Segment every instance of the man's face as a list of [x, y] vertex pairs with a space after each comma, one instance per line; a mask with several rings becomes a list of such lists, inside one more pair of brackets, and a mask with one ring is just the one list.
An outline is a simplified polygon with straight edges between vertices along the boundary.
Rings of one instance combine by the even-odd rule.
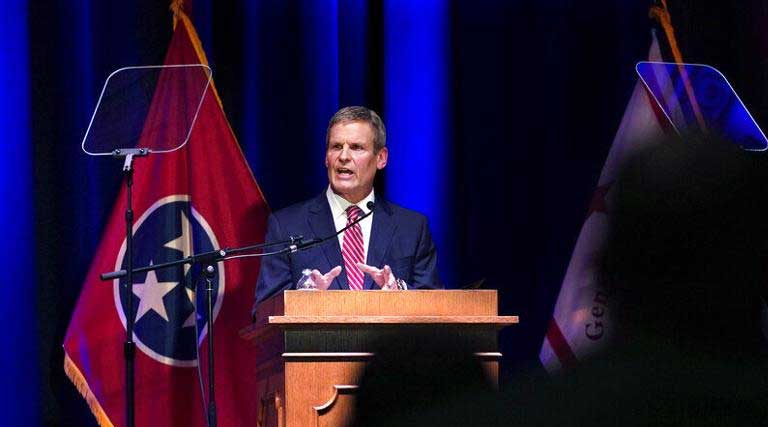
[[325, 161], [330, 184], [333, 191], [352, 203], [357, 203], [368, 195], [372, 189], [376, 172], [386, 166], [388, 154], [386, 146], [377, 153], [374, 153], [374, 130], [367, 122], [339, 122], [330, 129]]

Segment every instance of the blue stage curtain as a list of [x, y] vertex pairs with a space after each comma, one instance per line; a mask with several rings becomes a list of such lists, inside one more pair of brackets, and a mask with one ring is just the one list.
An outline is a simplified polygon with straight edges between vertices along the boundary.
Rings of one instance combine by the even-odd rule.
[[442, 1], [422, 1], [392, 0], [384, 2], [384, 28], [393, 30], [385, 31], [384, 56], [384, 109], [387, 121], [390, 159], [386, 176], [387, 196], [402, 205], [427, 215], [438, 248], [440, 275], [449, 287], [455, 287], [453, 251], [449, 243], [454, 236], [451, 220], [453, 213], [451, 203], [456, 184], [453, 180], [450, 94], [450, 18], [449, 3]]
[[38, 359], [39, 352], [35, 276], [35, 227], [34, 200], [31, 196], [34, 186], [33, 151], [30, 135], [31, 120], [30, 107], [30, 66], [27, 18], [27, 2], [23, 0], [9, 0], [2, 7], [3, 20], [0, 30], [0, 85], [4, 92], [0, 100], [0, 128], [3, 132], [0, 152], [3, 156], [0, 171], [0, 195], [2, 202], [0, 213], [0, 258], [2, 262], [2, 286], [4, 290], [0, 299], [0, 322], [3, 326], [0, 349], [0, 364], [3, 368], [3, 379], [0, 391], [0, 423], [4, 425], [35, 425], [40, 422], [40, 403], [36, 397], [41, 381]]

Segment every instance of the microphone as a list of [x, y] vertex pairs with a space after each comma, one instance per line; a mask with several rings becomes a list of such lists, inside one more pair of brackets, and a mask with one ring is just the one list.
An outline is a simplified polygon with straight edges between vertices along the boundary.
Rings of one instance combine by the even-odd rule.
[[369, 212], [361, 216], [354, 221], [332, 235], [321, 238], [314, 238], [304, 242], [300, 242], [296, 244], [289, 245], [287, 249], [289, 249], [288, 253], [294, 253], [298, 251], [310, 248], [323, 243], [333, 238], [336, 238], [340, 234], [344, 232], [348, 229], [357, 224], [372, 214], [376, 205], [373, 201], [369, 201], [366, 206], [369, 210]]

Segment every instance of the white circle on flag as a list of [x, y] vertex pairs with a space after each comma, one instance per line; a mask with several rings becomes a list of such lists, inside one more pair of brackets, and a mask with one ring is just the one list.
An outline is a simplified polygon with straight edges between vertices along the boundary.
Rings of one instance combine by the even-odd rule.
[[[144, 277], [147, 284], [152, 277], [154, 286], [162, 286], [166, 294], [141, 314], [146, 316], [145, 322], [155, 321], [155, 327], [138, 328], [139, 323], [142, 319], [137, 318], [134, 330], [133, 339], [139, 349], [150, 358], [167, 365], [181, 367], [194, 367], [198, 364], [197, 349], [207, 334], [208, 326], [208, 319], [196, 317], [199, 314], [205, 316], [206, 307], [205, 302], [204, 286], [200, 286], [201, 293], [200, 297], [186, 285], [190, 282], [196, 284], [197, 277], [190, 277], [194, 272], [185, 268], [181, 279], [174, 286], [174, 281], [163, 282], [157, 278], [163, 275], [159, 270], [151, 275], [147, 273], [134, 275], [134, 309], [139, 311], [141, 298], [135, 295], [136, 287], [150, 286], [137, 281]], [[201, 214], [191, 206], [189, 195], [182, 194], [163, 197], [149, 207], [134, 224], [133, 231], [135, 236], [144, 231], [142, 227], [157, 218], [152, 215], [161, 211], [165, 214], [164, 221], [168, 220], [168, 206], [186, 205], [187, 209], [178, 210], [182, 237], [184, 237], [185, 219], [190, 232], [204, 242], [203, 248], [195, 247], [193, 251], [202, 251], [218, 249], [219, 244], [209, 224]], [[137, 247], [135, 238], [133, 248], [134, 268], [144, 266], [136, 260], [142, 260], [140, 250], [144, 249], [144, 254], [159, 250], [179, 252], [169, 244], [178, 237], [175, 233], [165, 236], [155, 230], [145, 232], [149, 234], [150, 238], [143, 236], [145, 240], [150, 240], [150, 247]], [[217, 318], [222, 305], [225, 287], [225, 270], [223, 261], [217, 264], [217, 276], [212, 280], [215, 287], [213, 318]], [[123, 327], [127, 329], [124, 302], [126, 287], [121, 298], [121, 280], [116, 278], [113, 282], [113, 291], [115, 307]], [[115, 262], [115, 271], [125, 269], [123, 265], [126, 249], [126, 242], [124, 238]], [[187, 322], [184, 327], [179, 327], [180, 318], [179, 313], [193, 323], [193, 328]], [[164, 262], [184, 258], [192, 253], [181, 253], [172, 259], [160, 259]], [[195, 339], [194, 330], [199, 327], [199, 337]], [[187, 218], [183, 212], [189, 212], [192, 218]], [[164, 319], [167, 323], [156, 326]], [[203, 325], [198, 324], [200, 320], [204, 321]]]

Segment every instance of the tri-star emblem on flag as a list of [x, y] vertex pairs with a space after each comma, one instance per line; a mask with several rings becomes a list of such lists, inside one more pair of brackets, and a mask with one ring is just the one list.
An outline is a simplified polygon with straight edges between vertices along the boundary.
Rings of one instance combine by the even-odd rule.
[[[159, 362], [174, 366], [197, 366], [196, 345], [204, 338], [208, 324], [205, 295], [205, 284], [199, 273], [200, 266], [193, 268], [188, 264], [134, 274], [132, 295], [136, 321], [134, 331], [136, 345], [142, 352]], [[174, 195], [157, 200], [137, 221], [134, 228], [134, 267], [158, 264], [177, 260], [197, 253], [210, 251], [219, 247], [212, 230], [201, 214], [192, 208], [186, 195]], [[115, 306], [125, 328], [128, 295], [127, 278], [114, 281]], [[212, 282], [214, 293], [214, 319], [221, 306], [224, 290], [225, 264], [220, 262]], [[124, 242], [117, 259], [116, 269], [127, 269]]]

